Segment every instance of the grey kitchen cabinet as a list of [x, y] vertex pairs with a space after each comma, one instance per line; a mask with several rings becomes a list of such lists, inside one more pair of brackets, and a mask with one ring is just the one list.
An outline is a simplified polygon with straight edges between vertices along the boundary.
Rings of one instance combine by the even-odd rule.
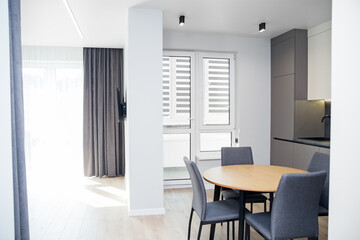
[[271, 150], [272, 148], [271, 155], [271, 165], [284, 166], [289, 167], [293, 167], [293, 161], [294, 143], [280, 140], [272, 139], [271, 142]]
[[294, 74], [293, 74], [272, 78], [271, 87], [271, 123], [271, 130], [273, 135], [280, 138], [291, 139], [294, 137], [294, 100]]
[[278, 137], [292, 139], [294, 138], [295, 126], [295, 100], [307, 100], [307, 31], [305, 30], [294, 29], [272, 39], [271, 42], [271, 104], [271, 133], [272, 137]]
[[294, 100], [307, 100], [307, 72], [308, 68], [307, 63], [307, 30], [294, 29], [272, 39], [271, 40], [271, 73], [272, 79], [286, 75], [294, 74]]
[[311, 159], [315, 152], [319, 152], [321, 148], [317, 147], [303, 144], [294, 143], [294, 148], [293, 167], [296, 168], [306, 170], [307, 170], [308, 167], [310, 163]]
[[283, 76], [289, 74], [293, 74], [295, 71], [294, 60], [295, 62], [295, 54], [294, 47], [295, 41], [293, 37], [292, 38], [292, 33], [287, 33], [289, 34], [282, 35], [278, 38], [273, 41], [272, 40], [271, 57], [271, 75], [272, 77], [276, 77]]
[[272, 39], [271, 40], [271, 164], [278, 165], [288, 166], [293, 164], [283, 161], [284, 157], [289, 153], [288, 149], [281, 155], [282, 145], [292, 145], [289, 143], [282, 143], [272, 138], [276, 137], [288, 139], [295, 139], [295, 123], [296, 125], [295, 116], [296, 107], [295, 100], [307, 100], [307, 30], [294, 29]]
[[275, 165], [282, 166], [291, 167], [304, 170], [308, 170], [307, 169], [315, 152], [318, 152], [330, 154], [330, 150], [331, 149], [327, 148], [300, 143], [275, 139], [272, 139], [271, 144], [271, 158], [272, 160], [271, 165]]
[[330, 154], [330, 149], [328, 148], [319, 148], [319, 152], [323, 153]]

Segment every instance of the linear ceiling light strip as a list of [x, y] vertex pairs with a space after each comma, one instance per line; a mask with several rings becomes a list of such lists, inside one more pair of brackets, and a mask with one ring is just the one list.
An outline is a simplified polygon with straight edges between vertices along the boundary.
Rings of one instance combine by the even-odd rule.
[[67, 10], [77, 30], [81, 38], [82, 39], [83, 39], [83, 35], [81, 31], [74, 15], [71, 9], [67, 0], [63, 0], [63, 4], [64, 3]]

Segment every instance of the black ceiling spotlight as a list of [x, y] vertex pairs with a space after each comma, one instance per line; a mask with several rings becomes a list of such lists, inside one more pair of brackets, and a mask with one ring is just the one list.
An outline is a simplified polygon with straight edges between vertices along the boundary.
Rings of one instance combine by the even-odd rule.
[[185, 23], [185, 16], [183, 15], [182, 14], [179, 18], [179, 26], [183, 26]]
[[266, 29], [265, 22], [261, 23], [259, 25], [259, 32], [264, 32]]

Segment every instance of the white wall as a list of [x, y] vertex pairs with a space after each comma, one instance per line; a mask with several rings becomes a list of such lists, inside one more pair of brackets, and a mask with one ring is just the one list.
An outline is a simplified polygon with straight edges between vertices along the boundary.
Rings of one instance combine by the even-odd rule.
[[125, 65], [126, 97], [127, 95], [127, 119], [125, 124], [126, 160], [127, 189], [129, 196], [129, 215], [161, 214], [165, 212], [163, 200], [163, 138], [162, 133], [163, 129], [162, 122], [162, 10], [130, 8], [128, 14], [128, 36], [126, 44]]
[[12, 164], [11, 128], [10, 89], [10, 69], [9, 46], [9, 32], [8, 9], [8, 0], [0, 0], [0, 75], [1, 73], [0, 82], [0, 111], [1, 115], [0, 120], [0, 196], [0, 239], [14, 239], [14, 216], [13, 195]]
[[[237, 107], [236, 111], [237, 121], [236, 125], [239, 129], [239, 142], [241, 146], [251, 146], [253, 150], [254, 160], [255, 164], [270, 164], [270, 88], [271, 84], [270, 73], [270, 39], [249, 38], [211, 34], [204, 34], [188, 33], [177, 31], [164, 31], [164, 49], [171, 50], [195, 50], [225, 52], [234, 52], [236, 56], [236, 99]], [[200, 164], [200, 169], [204, 169], [219, 164], [219, 161], [202, 161]]]
[[331, 145], [330, 185], [329, 236], [329, 240], [346, 239], [360, 239], [359, 223], [360, 207], [359, 201], [360, 197], [360, 127], [359, 121], [360, 117], [360, 99], [359, 95], [360, 89], [359, 73], [360, 61], [360, 34], [357, 29], [360, 21], [360, 1], [356, 0], [333, 0], [332, 25], [332, 80], [331, 84], [332, 88]]

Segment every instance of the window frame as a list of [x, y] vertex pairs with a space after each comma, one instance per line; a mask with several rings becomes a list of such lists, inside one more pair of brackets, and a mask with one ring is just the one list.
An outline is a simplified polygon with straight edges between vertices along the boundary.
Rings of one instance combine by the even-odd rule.
[[[170, 119], [164, 118], [164, 122], [163, 121], [164, 128], [182, 128], [184, 129], [191, 128], [191, 117], [193, 116], [193, 112], [191, 112], [191, 101], [193, 97], [191, 94], [193, 93], [192, 90], [193, 86], [191, 85], [193, 80], [193, 74], [194, 68], [191, 63], [194, 61], [194, 57], [191, 55], [183, 53], [177, 54], [167, 54], [172, 52], [165, 51], [163, 55], [163, 59], [167, 57], [171, 59], [172, 58], [182, 58], [182, 57], [190, 59], [190, 91], [189, 102], [190, 106], [189, 117], [183, 116], [177, 116], [177, 107], [176, 105], [180, 102], [177, 102], [176, 90], [177, 86], [177, 71], [169, 71], [169, 97], [168, 95], [169, 101], [169, 115]], [[176, 61], [169, 60], [169, 69], [173, 69], [177, 70], [177, 66]], [[175, 122], [180, 120], [180, 122], [185, 121], [189, 121], [184, 124], [180, 124], [170, 125], [174, 116]], [[163, 98], [165, 97], [163, 94]], [[163, 91], [164, 94], [164, 88]], [[164, 104], [163, 107], [164, 110]], [[164, 76], [164, 71], [163, 74]]]
[[[235, 146], [235, 139], [236, 109], [235, 105], [236, 101], [235, 92], [235, 53], [225, 52], [188, 51], [164, 50], [163, 53], [163, 57], [167, 56], [174, 57], [190, 57], [190, 63], [191, 75], [190, 73], [191, 83], [190, 104], [191, 108], [190, 113], [190, 127], [163, 127], [163, 134], [186, 133], [191, 133], [190, 142], [190, 156], [191, 160], [205, 160], [220, 159], [220, 151], [210, 151], [200, 152], [200, 133], [231, 133], [231, 146]], [[229, 75], [230, 78], [229, 83], [229, 112], [229, 124], [213, 125], [203, 125], [204, 113], [204, 73], [203, 58], [225, 58], [229, 59], [230, 70]]]
[[[235, 64], [234, 58], [234, 54], [228, 53], [199, 52], [197, 55], [197, 63], [198, 69], [202, 70], [197, 72], [196, 79], [200, 79], [197, 82], [197, 91], [201, 93], [197, 95], [197, 101], [199, 109], [197, 117], [201, 119], [199, 122], [198, 128], [201, 130], [216, 130], [220, 129], [227, 130], [235, 128], [235, 77], [234, 62]], [[230, 96], [229, 97], [229, 106], [230, 104], [229, 111], [230, 112], [229, 119], [229, 124], [205, 125], [203, 124], [204, 120], [204, 107], [203, 109], [204, 103], [204, 89], [205, 85], [203, 69], [204, 67], [202, 62], [203, 58], [228, 58], [230, 61], [230, 78], [229, 83], [230, 81], [229, 92]]]
[[163, 126], [163, 134], [190, 134], [190, 156], [189, 156], [191, 160], [195, 159], [196, 154], [194, 150], [196, 148], [195, 141], [196, 143], [195, 122], [196, 104], [192, 104], [193, 99], [195, 99], [195, 63], [195, 53], [190, 51], [180, 51], [164, 50], [162, 56], [162, 57], [166, 56], [175, 57], [190, 57], [190, 72], [191, 70], [190, 77], [190, 110], [189, 127], [179, 126]]
[[[196, 113], [196, 119], [200, 120], [195, 122], [197, 125], [196, 130], [196, 155], [199, 160], [220, 159], [220, 151], [208, 151], [200, 152], [200, 133], [231, 133], [231, 146], [235, 145], [235, 103], [235, 53], [211, 52], [205, 52], [201, 51], [196, 53], [196, 69], [201, 71], [196, 71], [196, 79], [198, 79], [196, 89], [200, 94], [197, 95], [196, 103], [199, 110]], [[229, 88], [229, 105], [229, 124], [215, 125], [204, 125], [204, 107], [205, 101], [204, 90], [205, 84], [203, 58], [225, 58], [229, 59], [230, 70], [229, 75], [230, 79], [229, 80], [230, 85]]]

